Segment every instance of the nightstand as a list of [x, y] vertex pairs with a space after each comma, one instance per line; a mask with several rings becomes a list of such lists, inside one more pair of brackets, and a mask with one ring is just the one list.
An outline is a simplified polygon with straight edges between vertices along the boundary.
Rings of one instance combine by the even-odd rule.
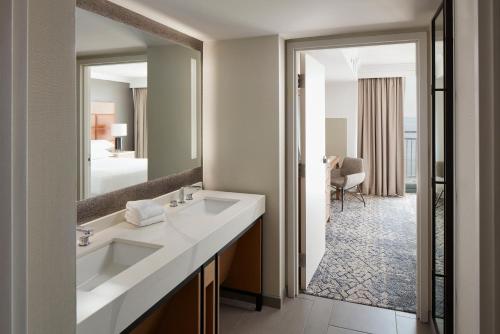
[[135, 151], [119, 151], [117, 152], [113, 152], [113, 157], [118, 158], [135, 158]]

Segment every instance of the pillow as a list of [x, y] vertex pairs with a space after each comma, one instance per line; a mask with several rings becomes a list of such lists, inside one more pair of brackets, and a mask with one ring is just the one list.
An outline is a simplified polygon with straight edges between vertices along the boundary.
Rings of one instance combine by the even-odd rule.
[[112, 143], [106, 140], [91, 140], [91, 159], [100, 159], [112, 156], [111, 152], [109, 151], [114, 147]]

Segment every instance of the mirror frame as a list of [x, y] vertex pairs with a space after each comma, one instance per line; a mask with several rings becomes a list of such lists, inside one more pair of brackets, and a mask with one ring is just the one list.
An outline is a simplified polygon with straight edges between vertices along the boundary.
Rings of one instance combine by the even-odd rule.
[[[200, 154], [201, 158], [201, 166], [176, 174], [163, 177], [94, 197], [77, 201], [77, 224], [79, 225], [120, 210], [124, 209], [127, 201], [143, 199], [156, 197], [176, 190], [183, 186], [203, 181], [203, 140], [201, 140]], [[201, 55], [201, 96], [203, 96], [203, 42], [199, 40], [121, 6], [105, 0], [76, 0], [76, 7], [130, 26], [143, 31], [157, 35], [171, 42], [199, 51]], [[200, 101], [201, 109], [201, 136], [203, 139], [203, 101]], [[77, 108], [77, 119], [80, 119], [80, 108]], [[80, 169], [80, 157], [76, 168]], [[80, 146], [80, 139], [77, 144]]]

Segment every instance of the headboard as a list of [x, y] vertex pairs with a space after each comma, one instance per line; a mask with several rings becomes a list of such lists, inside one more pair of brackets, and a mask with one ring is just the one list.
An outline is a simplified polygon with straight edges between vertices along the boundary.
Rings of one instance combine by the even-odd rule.
[[115, 140], [111, 135], [111, 126], [115, 121], [115, 103], [111, 102], [97, 102], [93, 101], [91, 104], [91, 130], [90, 136], [91, 140], [101, 139], [111, 141]]

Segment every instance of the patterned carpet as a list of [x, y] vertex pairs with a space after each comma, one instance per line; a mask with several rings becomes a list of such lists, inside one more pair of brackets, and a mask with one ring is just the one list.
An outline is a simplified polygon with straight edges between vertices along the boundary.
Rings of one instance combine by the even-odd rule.
[[415, 313], [416, 306], [416, 194], [408, 194], [401, 198], [385, 198], [373, 196], [365, 196], [367, 204], [365, 209], [362, 203], [351, 196], [346, 196], [343, 213], [340, 209], [340, 201], [332, 201], [332, 221], [327, 224], [326, 233], [327, 250], [306, 291], [310, 294], [344, 301]]

